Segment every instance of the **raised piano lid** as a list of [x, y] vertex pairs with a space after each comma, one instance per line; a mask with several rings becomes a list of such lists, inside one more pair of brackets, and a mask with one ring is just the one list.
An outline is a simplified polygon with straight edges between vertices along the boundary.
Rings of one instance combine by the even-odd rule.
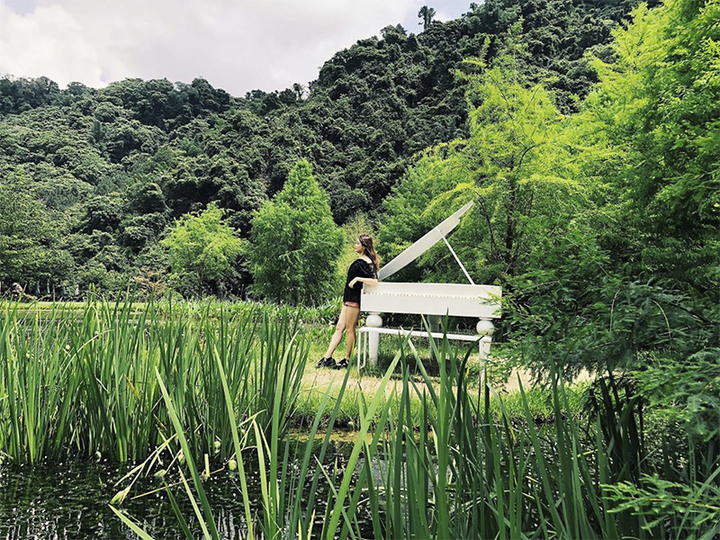
[[379, 279], [383, 280], [394, 274], [412, 262], [455, 229], [459, 223], [461, 217], [473, 206], [473, 201], [470, 201], [457, 211], [434, 228], [381, 268], [378, 274]]

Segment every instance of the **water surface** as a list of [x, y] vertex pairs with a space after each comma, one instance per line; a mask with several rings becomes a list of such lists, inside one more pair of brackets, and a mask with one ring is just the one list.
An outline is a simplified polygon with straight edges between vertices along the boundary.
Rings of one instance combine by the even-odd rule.
[[[0, 466], [0, 540], [41, 539], [65, 540], [84, 539], [111, 540], [136, 537], [111, 511], [107, 504], [115, 493], [127, 486], [128, 482], [115, 485], [132, 467], [94, 462], [71, 462], [30, 466]], [[143, 495], [162, 486], [161, 482], [151, 474], [138, 478], [122, 508], [156, 539], [174, 539], [183, 537], [165, 491]], [[245, 537], [244, 510], [240, 496], [240, 485], [236, 475], [226, 470], [214, 474], [203, 483], [222, 539]], [[175, 486], [173, 492], [194, 535], [202, 538], [202, 533], [189, 501], [184, 494], [182, 486]], [[326, 462], [345, 462], [352, 448], [352, 442], [337, 441], [329, 447]], [[254, 509], [260, 508], [260, 493], [256, 475], [249, 469], [248, 477]], [[316, 507], [318, 519], [322, 518], [328, 489], [320, 482]]]

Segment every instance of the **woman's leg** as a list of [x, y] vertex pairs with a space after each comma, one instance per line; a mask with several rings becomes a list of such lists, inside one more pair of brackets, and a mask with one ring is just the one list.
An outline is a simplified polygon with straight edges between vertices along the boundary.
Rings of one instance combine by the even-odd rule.
[[347, 306], [343, 305], [336, 325], [336, 329], [332, 337], [324, 358], [331, 358], [335, 350], [339, 344], [345, 331], [346, 327], [347, 310], [353, 308], [348, 308]]
[[346, 319], [346, 330], [347, 334], [346, 339], [346, 358], [350, 361], [355, 341], [356, 327], [360, 312], [360, 308], [344, 306], [347, 310]]

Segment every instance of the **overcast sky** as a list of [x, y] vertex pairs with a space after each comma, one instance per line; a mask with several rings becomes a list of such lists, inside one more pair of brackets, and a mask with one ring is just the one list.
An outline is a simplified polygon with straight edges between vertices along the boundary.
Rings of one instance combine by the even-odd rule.
[[421, 32], [417, 12], [426, 3], [435, 9], [439, 20], [452, 19], [469, 10], [470, 0], [229, 0], [0, 0], [0, 76], [33, 77], [44, 75], [64, 86], [74, 80], [97, 88], [128, 77], [161, 78], [188, 83], [199, 76], [238, 97], [253, 89], [269, 91], [288, 88], [296, 81], [304, 85], [316, 78], [320, 66], [336, 52], [353, 44], [359, 39], [375, 35], [385, 26], [400, 23], [410, 32]]

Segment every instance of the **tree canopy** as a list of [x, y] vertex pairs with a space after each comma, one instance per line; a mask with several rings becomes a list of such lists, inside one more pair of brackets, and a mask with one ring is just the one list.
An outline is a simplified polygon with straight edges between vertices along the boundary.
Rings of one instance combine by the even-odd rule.
[[169, 252], [175, 288], [189, 296], [201, 296], [211, 293], [225, 293], [225, 283], [236, 273], [235, 264], [243, 250], [242, 241], [234, 233], [233, 229], [222, 221], [223, 211], [212, 203], [198, 216], [186, 215], [181, 218], [172, 226], [168, 235], [162, 242]]
[[[53, 284], [84, 290], [91, 284], [108, 291], [124, 290], [128, 281], [149, 275], [169, 276], [171, 271], [160, 245], [171, 223], [187, 213], [199, 213], [213, 202], [224, 211], [224, 220], [244, 238], [249, 237], [253, 215], [282, 188], [298, 159], [307, 159], [320, 186], [327, 192], [334, 221], [342, 225], [361, 213], [377, 224], [383, 220], [386, 197], [428, 149], [474, 137], [470, 112], [480, 104], [467, 97], [477, 86], [472, 76], [479, 68], [465, 62], [485, 50], [483, 61], [491, 65], [512, 27], [518, 50], [526, 51], [519, 72], [530, 87], [544, 87], [548, 104], [564, 115], [577, 111], [598, 77], [586, 53], [611, 66], [618, 53], [609, 45], [612, 29], [628, 19], [633, 1], [588, 2], [487, 0], [451, 22], [435, 21], [430, 5], [423, 12], [422, 32], [414, 34], [394, 24], [334, 55], [321, 68], [316, 79], [305, 89], [301, 85], [275, 92], [254, 91], [236, 98], [198, 78], [188, 84], [159, 80], [127, 79], [96, 90], [75, 82], [62, 89], [48, 79], [0, 79], [0, 184], [21, 176], [28, 182], [27, 194], [41, 205], [35, 208], [65, 233], [48, 238], [36, 235], [37, 243], [70, 255], [68, 260], [46, 276]], [[245, 290], [251, 276], [245, 273], [232, 286], [236, 295]], [[37, 287], [40, 274], [23, 272], [17, 279]], [[16, 279], [6, 274], [0, 280]]]
[[[544, 84], [534, 82], [524, 39], [514, 27], [490, 62], [470, 61], [467, 91], [470, 136], [428, 149], [386, 200], [387, 215], [380, 229], [380, 245], [390, 257], [467, 200], [477, 201], [473, 212], [450, 240], [476, 280], [503, 285], [506, 309], [499, 338], [511, 340], [506, 352], [547, 373], [548, 362], [576, 373], [581, 367], [597, 368], [637, 366], [650, 353], [683, 361], [719, 347], [720, 237], [718, 233], [718, 154], [717, 1], [675, 0], [655, 9], [639, 6], [627, 28], [616, 30], [610, 56], [597, 54], [592, 61], [599, 79], [578, 113], [562, 115]], [[440, 281], [462, 281], [462, 275], [442, 245], [421, 258], [413, 276]]]
[[301, 159], [291, 171], [284, 187], [273, 200], [264, 205], [253, 220], [251, 238], [253, 248], [250, 254], [255, 292], [280, 302], [299, 303], [317, 303], [328, 298], [336, 288], [335, 271], [335, 262], [339, 256], [343, 235], [333, 221], [327, 196], [313, 176], [310, 162]]

